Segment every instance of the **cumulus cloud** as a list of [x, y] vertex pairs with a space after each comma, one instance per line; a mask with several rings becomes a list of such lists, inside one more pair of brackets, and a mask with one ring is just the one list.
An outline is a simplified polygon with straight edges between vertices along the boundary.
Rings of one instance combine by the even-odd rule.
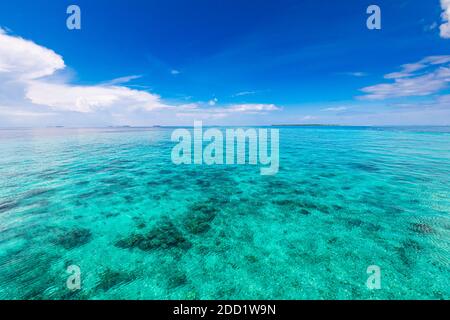
[[383, 83], [366, 87], [360, 90], [367, 94], [359, 98], [369, 100], [378, 100], [403, 97], [424, 96], [433, 94], [445, 89], [450, 81], [450, 55], [444, 55], [440, 56], [433, 56], [427, 57], [415, 63], [402, 65], [400, 71], [385, 75], [385, 78], [395, 82]]
[[14, 37], [7, 34], [5, 30], [0, 29], [0, 75], [4, 77], [10, 77], [17, 80], [25, 80], [36, 79], [54, 74], [58, 70], [65, 68], [64, 62], [61, 56], [57, 54], [53, 51], [38, 45], [32, 42], [19, 37]]
[[108, 108], [126, 106], [129, 108], [140, 109], [151, 111], [157, 109], [166, 108], [170, 106], [161, 103], [159, 96], [144, 91], [134, 90], [125, 87], [115, 86], [77, 86], [65, 84], [51, 83], [39, 81], [30, 82], [26, 92], [26, 96], [33, 104], [48, 106], [60, 110], [73, 111], [85, 113], [92, 112]]
[[21, 37], [11, 36], [1, 29], [0, 36], [0, 79], [4, 91], [10, 91], [16, 89], [18, 95], [23, 93], [23, 96], [17, 96], [16, 101], [24, 103], [29, 102], [33, 104], [51, 108], [57, 111], [72, 111], [84, 113], [88, 113], [107, 108], [118, 107], [133, 109], [153, 110], [169, 106], [162, 103], [159, 96], [145, 91], [133, 90], [117, 84], [126, 83], [140, 76], [131, 76], [115, 79], [106, 84], [87, 86], [78, 86], [59, 80], [49, 80], [49, 76], [54, 76], [56, 72], [65, 68], [64, 59], [53, 51]]
[[[218, 99], [211, 100], [210, 106], [199, 104], [166, 104], [159, 95], [144, 90], [130, 89], [131, 85], [126, 86], [127, 83], [141, 77], [140, 75], [134, 75], [117, 78], [100, 84], [86, 86], [72, 84], [58, 74], [67, 67], [62, 57], [53, 51], [33, 42], [11, 34], [4, 29], [0, 29], [0, 80], [1, 112], [3, 119], [8, 116], [13, 117], [41, 117], [67, 113], [85, 115], [88, 120], [93, 118], [87, 114], [94, 115], [100, 111], [105, 118], [105, 113], [109, 113], [108, 119], [120, 119], [120, 121], [127, 121], [127, 114], [136, 113], [142, 119], [142, 112], [149, 114], [156, 111], [161, 112], [167, 112], [173, 115], [178, 113], [197, 114], [205, 113], [206, 115], [227, 116], [238, 112], [259, 114], [278, 109], [272, 105], [257, 104], [253, 105], [239, 105], [223, 107], [216, 106]], [[172, 70], [172, 74], [179, 74], [178, 70]]]
[[442, 38], [449, 39], [450, 37], [450, 0], [441, 0], [441, 6], [443, 10], [442, 15], [441, 13], [442, 22], [443, 22], [440, 26], [440, 35]]

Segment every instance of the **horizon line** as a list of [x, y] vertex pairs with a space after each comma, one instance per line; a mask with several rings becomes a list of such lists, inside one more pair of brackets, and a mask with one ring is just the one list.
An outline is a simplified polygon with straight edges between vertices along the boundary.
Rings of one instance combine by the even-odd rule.
[[[335, 124], [265, 124], [259, 125], [201, 125], [204, 127], [450, 127], [450, 124], [444, 124], [440, 125], [432, 124], [434, 125], [426, 124], [415, 124], [411, 125], [389, 124], [380, 125], [372, 124], [357, 125]], [[120, 125], [114, 126], [111, 125], [107, 126], [32, 126], [4, 127], [0, 126], [0, 130], [10, 129], [146, 129], [169, 128], [193, 128], [195, 125], [158, 125], [142, 126]]]

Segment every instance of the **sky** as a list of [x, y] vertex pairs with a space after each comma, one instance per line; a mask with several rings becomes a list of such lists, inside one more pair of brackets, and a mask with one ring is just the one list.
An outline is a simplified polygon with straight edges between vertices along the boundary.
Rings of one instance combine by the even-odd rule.
[[[130, 0], [126, 1], [110, 0], [2, 0], [0, 4], [0, 127], [72, 126], [76, 127], [113, 126], [192, 125], [194, 121], [202, 121], [207, 125], [339, 124], [344, 125], [450, 125], [450, 0], [322, 0], [267, 0], [261, 1], [239, 0]], [[71, 30], [66, 27], [68, 5], [77, 5], [81, 11], [81, 30]], [[366, 23], [370, 15], [365, 10], [374, 3], [381, 9], [381, 30], [368, 30]]]

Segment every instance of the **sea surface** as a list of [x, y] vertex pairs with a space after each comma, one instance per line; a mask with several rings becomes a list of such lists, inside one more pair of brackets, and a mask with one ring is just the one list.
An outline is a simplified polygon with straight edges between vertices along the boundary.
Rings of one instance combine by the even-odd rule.
[[[260, 166], [244, 165], [173, 165], [170, 155], [174, 144], [170, 139], [173, 128], [39, 129], [0, 129], [0, 299], [450, 299], [450, 127], [281, 127], [280, 132], [280, 171], [274, 176], [260, 176]], [[73, 292], [66, 287], [67, 266], [78, 265], [81, 271], [81, 289]], [[367, 287], [367, 267], [377, 265], [381, 272], [381, 288], [373, 291]]]

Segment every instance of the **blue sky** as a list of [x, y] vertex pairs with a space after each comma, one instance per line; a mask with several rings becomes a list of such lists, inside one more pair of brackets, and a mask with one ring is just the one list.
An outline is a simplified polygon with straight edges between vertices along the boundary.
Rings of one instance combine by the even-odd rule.
[[[450, 0], [420, 0], [274, 1], [216, 1], [206, 0], [186, 1], [100, 0], [44, 1], [5, 0], [0, 3], [0, 126], [35, 126], [56, 125], [79, 126], [128, 125], [187, 125], [198, 119], [210, 124], [257, 125], [287, 123], [326, 123], [360, 125], [381, 125], [450, 124], [450, 97], [448, 87], [450, 80], [450, 31], [448, 27]], [[66, 26], [66, 9], [71, 3], [81, 7], [81, 30], [68, 30]], [[375, 3], [381, 8], [382, 30], [370, 30], [366, 27], [367, 7]]]

